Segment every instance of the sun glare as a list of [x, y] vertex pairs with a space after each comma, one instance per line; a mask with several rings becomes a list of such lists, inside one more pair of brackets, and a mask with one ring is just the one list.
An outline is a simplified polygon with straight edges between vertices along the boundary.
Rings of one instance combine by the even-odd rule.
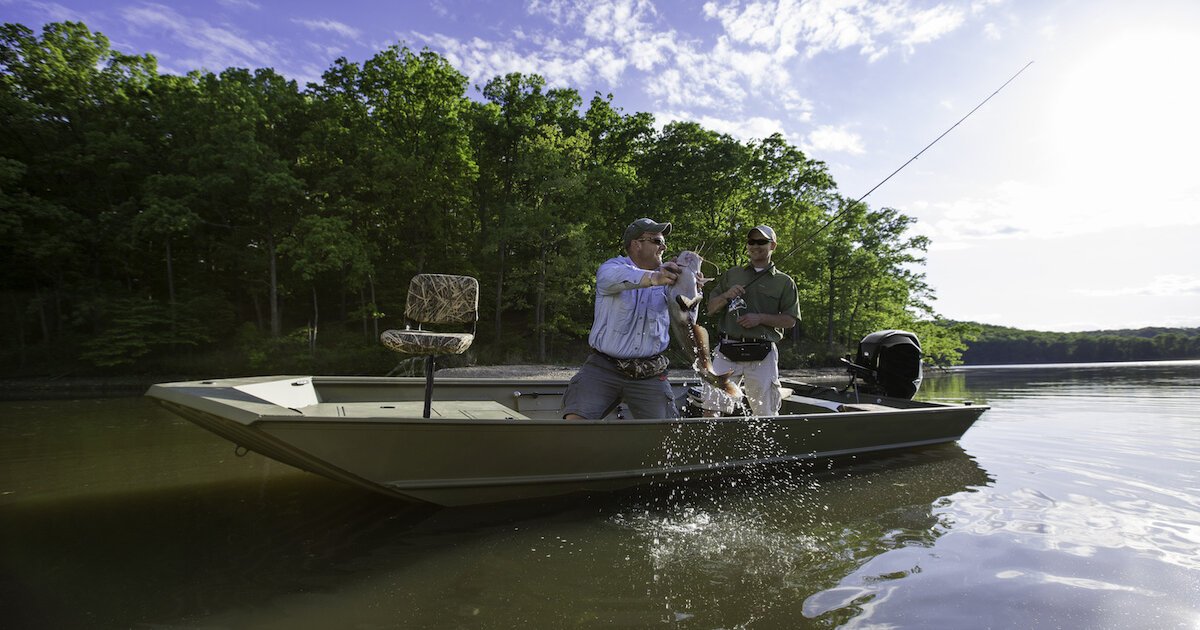
[[[1172, 222], [1193, 216], [1197, 192], [1194, 174], [1200, 170], [1200, 159], [1196, 158], [1200, 135], [1196, 104], [1200, 91], [1197, 80], [1200, 45], [1183, 30], [1165, 25], [1159, 28], [1138, 27], [1121, 30], [1114, 36], [1093, 39], [1095, 46], [1079, 50], [1072, 63], [1065, 65], [1049, 121], [1056, 175], [1075, 200], [1094, 199], [1104, 205], [1090, 205], [1088, 214], [1095, 219], [1129, 216], [1129, 207], [1140, 208], [1138, 212], [1145, 220]], [[1192, 204], [1183, 200], [1191, 195]]]

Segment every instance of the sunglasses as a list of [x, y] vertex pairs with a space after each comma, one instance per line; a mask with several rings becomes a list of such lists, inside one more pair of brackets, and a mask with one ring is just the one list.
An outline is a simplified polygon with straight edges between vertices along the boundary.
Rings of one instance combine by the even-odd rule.
[[765, 245], [771, 242], [769, 239], [756, 239], [750, 238], [752, 239], [747, 239], [748, 245]]
[[660, 237], [654, 238], [640, 238], [635, 240], [643, 242], [652, 243], [660, 247], [665, 247], [665, 239]]

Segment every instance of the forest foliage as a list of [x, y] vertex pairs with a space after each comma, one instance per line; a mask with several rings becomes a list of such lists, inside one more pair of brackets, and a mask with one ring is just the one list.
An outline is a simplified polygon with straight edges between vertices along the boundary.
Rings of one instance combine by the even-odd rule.
[[859, 339], [876, 329], [901, 328], [918, 332], [930, 361], [953, 365], [979, 328], [939, 319], [921, 269], [929, 240], [910, 232], [914, 219], [892, 208], [875, 209], [841, 195], [826, 166], [777, 135], [745, 142], [686, 121], [658, 126], [650, 113], [624, 113], [607, 94], [584, 100], [575, 89], [549, 87], [540, 75], [508, 74], [471, 89], [465, 76], [437, 53], [394, 45], [361, 62], [335, 59], [319, 82], [302, 86], [268, 68], [161, 74], [152, 55], [123, 54], [81, 23], [48, 23], [40, 34], [16, 23], [0, 30], [0, 352], [5, 374], [122, 373], [232, 374], [281, 370], [382, 373], [397, 363], [377, 342], [380, 331], [401, 324], [408, 279], [420, 272], [467, 274], [479, 278], [482, 290], [477, 340], [465, 362], [574, 362], [584, 353], [593, 310], [594, 272], [601, 261], [619, 253], [622, 228], [642, 215], [672, 222], [671, 250], [701, 249], [710, 275], [744, 261], [746, 230], [762, 222], [774, 226], [781, 240], [779, 264], [800, 286], [802, 324], [782, 347], [784, 367], [824, 364], [853, 351]]

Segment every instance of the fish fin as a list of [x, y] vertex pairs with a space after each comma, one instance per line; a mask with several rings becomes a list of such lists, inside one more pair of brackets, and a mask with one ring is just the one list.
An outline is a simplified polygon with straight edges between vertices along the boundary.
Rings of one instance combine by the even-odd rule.
[[698, 295], [690, 299], [686, 298], [681, 295], [676, 295], [676, 301], [682, 310], [689, 311], [695, 309], [702, 297]]

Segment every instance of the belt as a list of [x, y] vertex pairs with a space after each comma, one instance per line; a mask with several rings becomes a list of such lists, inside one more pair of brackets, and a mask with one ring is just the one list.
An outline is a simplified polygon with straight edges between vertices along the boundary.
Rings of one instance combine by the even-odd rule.
[[728, 336], [722, 336], [721, 341], [749, 342], [774, 343], [773, 341], [763, 339], [749, 338], [743, 338]]
[[664, 353], [660, 353], [646, 357], [634, 357], [623, 359], [617, 358], [602, 352], [594, 348], [590, 348], [592, 353], [610, 361], [628, 361], [634, 359], [650, 360], [655, 359]]

